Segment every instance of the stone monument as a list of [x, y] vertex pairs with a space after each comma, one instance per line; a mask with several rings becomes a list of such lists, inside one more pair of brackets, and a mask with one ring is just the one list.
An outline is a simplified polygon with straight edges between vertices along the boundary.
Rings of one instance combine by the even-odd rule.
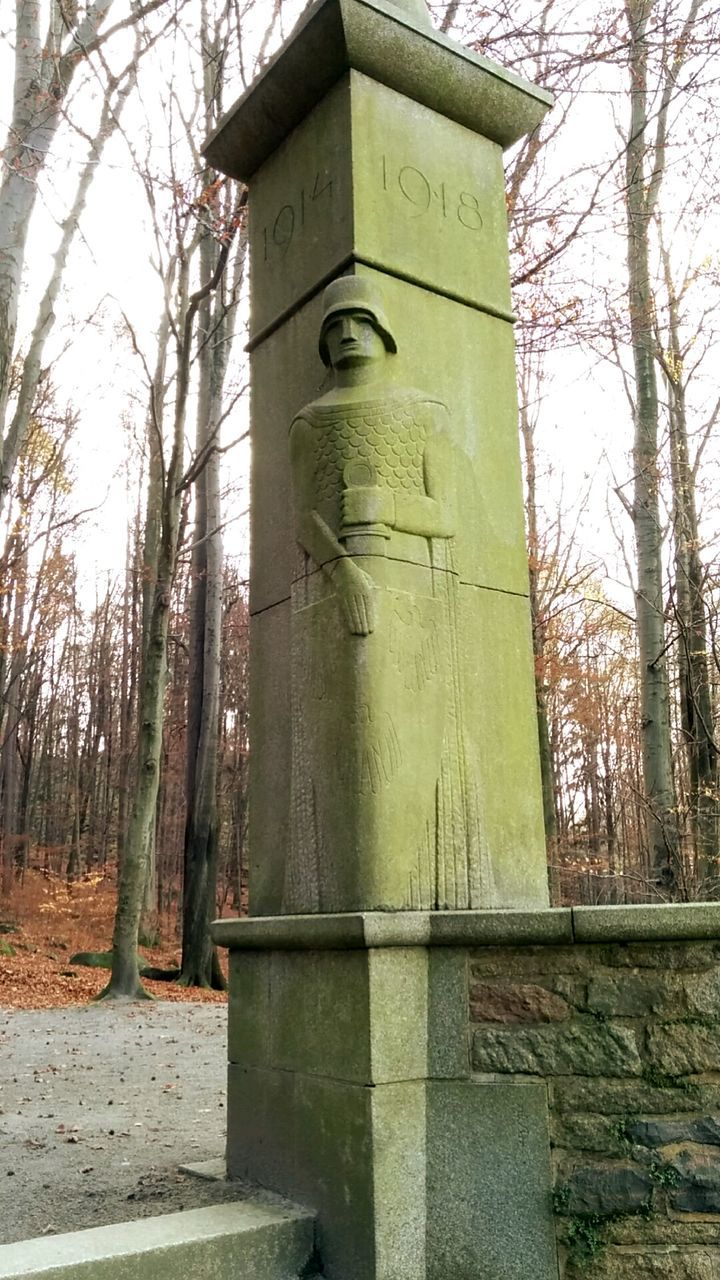
[[252, 365], [250, 918], [216, 924], [215, 938], [231, 948], [228, 1168], [317, 1209], [321, 1260], [329, 1280], [439, 1280], [447, 1276], [513, 1280], [556, 1276], [548, 1191], [546, 1102], [543, 1086], [471, 1083], [464, 1008], [467, 947], [548, 907], [519, 457], [502, 151], [538, 125], [550, 102], [546, 94], [434, 32], [424, 0], [319, 0], [205, 146], [212, 165], [249, 183]]

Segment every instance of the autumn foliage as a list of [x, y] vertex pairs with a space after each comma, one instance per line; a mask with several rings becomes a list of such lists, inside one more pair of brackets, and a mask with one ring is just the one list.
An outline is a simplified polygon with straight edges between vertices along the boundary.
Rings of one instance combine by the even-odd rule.
[[[115, 904], [115, 868], [108, 867], [106, 872], [87, 873], [71, 881], [52, 872], [30, 869], [14, 886], [3, 910], [4, 931], [0, 933], [0, 1007], [18, 1009], [45, 1008], [86, 1003], [97, 996], [107, 981], [107, 970], [71, 963], [77, 953], [105, 951], [110, 948]], [[142, 956], [155, 968], [169, 970], [179, 967], [179, 947], [176, 918], [168, 914], [159, 921], [159, 944], [139, 949]], [[148, 991], [158, 999], [177, 1001], [196, 1000], [224, 1003], [223, 993], [186, 989], [172, 982], [145, 980]]]

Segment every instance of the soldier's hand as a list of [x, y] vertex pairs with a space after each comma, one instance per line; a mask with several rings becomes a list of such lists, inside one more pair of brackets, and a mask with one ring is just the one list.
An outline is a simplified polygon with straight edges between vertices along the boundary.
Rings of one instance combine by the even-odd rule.
[[342, 496], [342, 519], [344, 525], [373, 524], [383, 524], [393, 527], [395, 519], [395, 502], [394, 495], [390, 489], [378, 486], [358, 486], [344, 489]]
[[357, 567], [348, 556], [338, 561], [333, 574], [333, 582], [337, 589], [346, 623], [351, 634], [364, 636], [373, 632], [375, 625], [375, 613], [373, 597], [374, 589], [372, 581], [368, 575]]

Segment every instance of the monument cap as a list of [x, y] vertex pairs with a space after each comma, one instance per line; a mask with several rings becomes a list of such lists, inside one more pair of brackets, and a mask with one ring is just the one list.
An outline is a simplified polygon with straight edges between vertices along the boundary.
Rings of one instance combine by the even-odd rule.
[[323, 313], [319, 341], [319, 352], [324, 364], [329, 365], [329, 355], [325, 338], [327, 327], [332, 323], [336, 316], [351, 312], [362, 312], [369, 318], [376, 330], [382, 338], [387, 350], [393, 354], [397, 352], [397, 344], [389, 326], [380, 291], [371, 280], [358, 276], [342, 276], [335, 280], [326, 288], [323, 298]]

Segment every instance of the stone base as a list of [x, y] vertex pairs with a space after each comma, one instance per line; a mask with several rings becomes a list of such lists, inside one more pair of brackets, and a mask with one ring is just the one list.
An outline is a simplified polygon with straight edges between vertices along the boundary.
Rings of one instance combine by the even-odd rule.
[[0, 1280], [148, 1280], [171, 1280], [178, 1276], [190, 1276], [195, 1280], [291, 1280], [300, 1275], [310, 1276], [314, 1263], [313, 1216], [296, 1209], [273, 1207], [251, 1201], [235, 1204], [221, 1205], [24, 1241], [0, 1246]]
[[231, 949], [229, 1173], [261, 1181], [317, 1210], [322, 1261], [331, 1280], [383, 1277], [389, 1280], [558, 1280], [574, 1280], [712, 1280], [720, 1269], [720, 903], [583, 908], [530, 912], [367, 913], [222, 921], [214, 926], [215, 939]]
[[[235, 921], [216, 926], [216, 939], [231, 945], [227, 1163], [229, 1176], [254, 1181], [310, 1207], [317, 1214], [319, 1251], [328, 1280], [558, 1280], [552, 1210], [546, 1085], [536, 1080], [473, 1080], [467, 1017], [468, 944], [408, 945], [429, 918], [420, 914], [399, 917], [365, 916]], [[548, 911], [541, 928], [564, 928], [564, 921]], [[508, 913], [523, 932], [522, 913]]]

